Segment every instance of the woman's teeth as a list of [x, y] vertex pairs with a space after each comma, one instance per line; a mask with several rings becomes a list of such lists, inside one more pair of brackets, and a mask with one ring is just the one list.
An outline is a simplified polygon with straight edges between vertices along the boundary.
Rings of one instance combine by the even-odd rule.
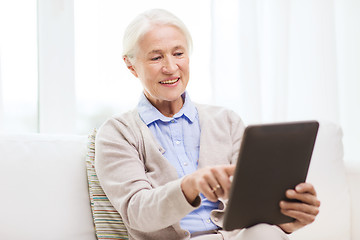
[[159, 83], [164, 84], [173, 84], [177, 82], [180, 78], [176, 78], [178, 79], [168, 80], [162, 81]]

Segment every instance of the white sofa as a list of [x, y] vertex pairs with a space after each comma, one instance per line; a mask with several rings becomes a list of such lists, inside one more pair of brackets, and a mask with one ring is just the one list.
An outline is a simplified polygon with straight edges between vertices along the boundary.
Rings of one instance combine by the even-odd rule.
[[[0, 135], [0, 182], [1, 186], [0, 209], [0, 239], [11, 240], [96, 240], [89, 199], [88, 191], [85, 160], [87, 148], [87, 136], [60, 135], [25, 134], [23, 135]], [[320, 213], [315, 223], [291, 235], [291, 239], [322, 240], [360, 240], [360, 166], [346, 167], [343, 162], [342, 137], [341, 128], [331, 123], [321, 122], [319, 132], [307, 180], [315, 185], [322, 203]]]

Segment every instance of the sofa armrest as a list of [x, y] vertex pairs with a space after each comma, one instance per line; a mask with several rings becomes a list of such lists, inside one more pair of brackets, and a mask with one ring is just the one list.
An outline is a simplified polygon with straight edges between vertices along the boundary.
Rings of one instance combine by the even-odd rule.
[[349, 184], [351, 199], [351, 223], [352, 239], [360, 239], [360, 228], [357, 226], [360, 226], [360, 163], [346, 163], [346, 168], [347, 176]]

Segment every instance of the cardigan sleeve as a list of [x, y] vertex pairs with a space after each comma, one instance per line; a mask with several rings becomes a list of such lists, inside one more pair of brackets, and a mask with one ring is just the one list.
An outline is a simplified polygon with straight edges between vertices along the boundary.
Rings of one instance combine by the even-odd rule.
[[189, 205], [181, 189], [181, 179], [176, 179], [159, 186], [154, 186], [147, 176], [145, 164], [146, 159], [142, 159], [145, 154], [142, 151], [142, 142], [133, 131], [134, 126], [130, 127], [131, 123], [123, 122], [116, 119], [111, 119], [100, 128], [96, 137], [95, 150], [95, 167], [100, 183], [113, 206], [120, 213], [126, 226], [138, 231], [147, 232], [153, 232], [170, 226], [178, 222], [190, 212], [200, 205], [199, 201], [196, 206]]

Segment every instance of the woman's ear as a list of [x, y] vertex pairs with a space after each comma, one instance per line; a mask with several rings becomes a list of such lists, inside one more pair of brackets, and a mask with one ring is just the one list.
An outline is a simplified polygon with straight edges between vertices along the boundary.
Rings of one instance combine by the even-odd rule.
[[131, 62], [127, 56], [123, 56], [123, 59], [127, 67], [130, 71], [135, 77], [138, 77], [138, 75], [133, 64]]

